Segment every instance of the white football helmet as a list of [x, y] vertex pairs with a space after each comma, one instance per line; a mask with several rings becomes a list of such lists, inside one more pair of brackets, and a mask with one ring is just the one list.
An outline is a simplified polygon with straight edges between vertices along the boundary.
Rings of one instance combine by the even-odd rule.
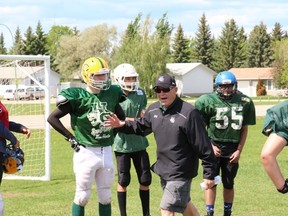
[[[130, 64], [125, 63], [117, 66], [114, 70], [114, 76], [116, 83], [120, 85], [123, 90], [130, 91], [135, 91], [138, 89], [139, 85], [138, 76], [139, 76], [135, 68]], [[132, 81], [128, 81], [124, 79], [127, 77], [134, 78], [134, 80]]]

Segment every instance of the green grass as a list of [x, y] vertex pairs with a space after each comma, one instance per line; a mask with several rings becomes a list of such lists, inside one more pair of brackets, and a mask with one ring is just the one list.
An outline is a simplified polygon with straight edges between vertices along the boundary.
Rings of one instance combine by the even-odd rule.
[[[71, 215], [71, 205], [73, 200], [75, 187], [72, 166], [72, 159], [73, 153], [68, 144], [59, 134], [52, 130], [51, 156], [52, 166], [51, 173], [52, 177], [51, 181], [3, 180], [1, 189], [5, 203], [5, 215], [12, 216], [48, 216]], [[250, 127], [247, 141], [240, 160], [240, 167], [235, 184], [235, 200], [233, 210], [233, 216], [245, 216], [249, 215], [258, 216], [274, 216], [287, 215], [288, 208], [286, 196], [278, 193], [264, 171], [260, 161], [260, 153], [266, 138], [261, 133], [261, 128], [263, 121], [263, 117], [257, 119], [257, 125]], [[128, 215], [132, 216], [141, 214], [138, 192], [138, 184], [135, 173], [133, 168], [132, 182], [128, 188]], [[200, 188], [199, 183], [202, 182], [202, 169], [200, 165], [199, 170], [199, 174], [193, 181], [191, 191], [191, 195], [193, 202], [199, 210], [201, 215], [205, 215], [205, 211], [204, 195]], [[153, 179], [151, 187], [151, 216], [160, 215], [159, 204], [162, 194], [159, 182], [159, 177], [153, 174]], [[98, 209], [96, 191], [94, 186], [91, 198], [85, 210], [87, 216], [98, 215]], [[222, 215], [223, 202], [222, 195], [222, 185], [219, 185], [217, 194], [215, 216]], [[116, 175], [113, 189], [113, 194], [112, 207], [113, 215], [119, 215], [116, 191]], [[155, 161], [155, 156], [156, 146], [153, 136], [149, 136], [150, 145], [148, 149], [151, 159], [151, 163]], [[279, 157], [280, 165], [287, 175], [287, 151], [285, 148], [284, 151]]]

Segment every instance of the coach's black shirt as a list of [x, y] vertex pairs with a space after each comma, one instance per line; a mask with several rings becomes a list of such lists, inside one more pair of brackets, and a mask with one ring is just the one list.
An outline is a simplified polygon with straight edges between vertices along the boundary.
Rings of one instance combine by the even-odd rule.
[[156, 140], [157, 148], [157, 161], [152, 166], [152, 170], [164, 180], [184, 180], [193, 178], [197, 175], [199, 162], [199, 157], [202, 161], [203, 169], [203, 178], [213, 180], [215, 175], [215, 171], [216, 159], [209, 139], [206, 132], [204, 124], [199, 112], [190, 104], [177, 97], [171, 106], [166, 110], [162, 109], [159, 101], [152, 104], [147, 109], [143, 118], [139, 118], [134, 121], [127, 121], [124, 127], [120, 129], [121, 132], [130, 133], [135, 133], [141, 135], [147, 135], [153, 132]]

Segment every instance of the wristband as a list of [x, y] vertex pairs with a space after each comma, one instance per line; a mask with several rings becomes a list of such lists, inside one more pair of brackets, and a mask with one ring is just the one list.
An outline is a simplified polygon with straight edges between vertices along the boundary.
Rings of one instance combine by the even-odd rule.
[[286, 179], [284, 185], [282, 189], [277, 189], [278, 191], [279, 192], [283, 194], [287, 193], [288, 191], [288, 179]]

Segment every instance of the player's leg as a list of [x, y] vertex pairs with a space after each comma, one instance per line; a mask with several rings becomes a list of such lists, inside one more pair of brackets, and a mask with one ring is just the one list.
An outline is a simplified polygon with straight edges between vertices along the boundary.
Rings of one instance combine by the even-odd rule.
[[84, 216], [85, 213], [84, 208], [86, 204], [87, 204], [91, 194], [92, 185], [94, 180], [94, 175], [96, 170], [97, 160], [93, 151], [94, 148], [88, 148], [80, 147], [80, 151], [78, 152], [74, 152], [73, 162], [73, 166], [76, 180], [76, 188], [74, 200], [72, 208], [72, 216]]
[[185, 210], [183, 214], [183, 216], [200, 216], [200, 214], [198, 210], [196, 208], [191, 201], [189, 201]]
[[114, 171], [113, 156], [112, 149], [112, 146], [102, 147], [102, 150], [100, 155], [101, 159], [101, 165], [103, 166], [96, 171], [95, 179], [97, 188], [97, 192], [99, 203], [99, 216], [111, 216], [111, 206], [112, 194], [111, 189], [113, 185], [114, 181]]
[[117, 190], [117, 194], [118, 202], [120, 213], [121, 216], [126, 216], [127, 214], [126, 209], [127, 195], [127, 191], [126, 189], [127, 187], [130, 183], [131, 176], [130, 175], [131, 162], [130, 153], [123, 153], [115, 152], [116, 159], [117, 165], [118, 179]]
[[152, 177], [150, 169], [150, 163], [148, 154], [146, 150], [136, 152], [132, 154], [133, 163], [136, 171], [137, 173], [138, 181], [140, 185], [139, 188], [139, 193], [141, 201], [142, 206], [142, 210], [143, 216], [149, 216], [150, 214], [150, 195], [149, 186], [151, 183]]
[[[205, 198], [206, 214], [208, 216], [213, 216], [214, 214], [215, 203], [217, 190], [217, 185], [215, 185], [215, 186], [211, 188], [204, 191]], [[219, 175], [220, 171], [221, 162], [219, 157], [218, 159], [217, 157], [217, 164], [216, 171], [216, 175]]]
[[272, 181], [276, 188], [280, 190], [282, 189], [284, 184], [285, 184], [285, 179], [281, 171], [277, 161], [277, 157], [279, 154], [287, 144], [287, 140], [280, 136], [274, 133], [270, 134], [265, 143], [262, 149], [261, 156], [262, 164], [266, 172]]
[[224, 216], [230, 216], [232, 212], [232, 208], [234, 199], [234, 180], [237, 174], [238, 168], [239, 168], [239, 164], [237, 163], [230, 163], [229, 160], [231, 159], [227, 158], [221, 158], [221, 168], [222, 174], [223, 190], [224, 210]]

